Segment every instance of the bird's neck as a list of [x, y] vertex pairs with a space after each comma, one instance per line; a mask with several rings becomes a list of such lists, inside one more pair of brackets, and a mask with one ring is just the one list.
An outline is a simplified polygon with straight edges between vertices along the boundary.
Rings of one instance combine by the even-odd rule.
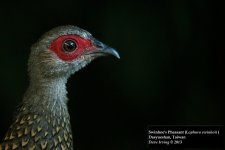
[[[24, 97], [22, 104], [19, 108], [17, 114], [14, 119], [14, 121], [6, 135], [2, 145], [13, 147], [17, 146], [18, 141], [22, 141], [19, 148], [24, 149], [34, 149], [38, 148], [45, 149], [73, 149], [73, 142], [70, 122], [70, 118], [67, 107], [66, 102], [67, 101], [66, 94], [66, 79], [54, 79], [46, 81], [47, 80], [39, 80], [35, 82], [31, 81], [30, 85]], [[29, 139], [25, 141], [24, 139]], [[0, 147], [1, 150], [1, 144]]]
[[28, 88], [24, 97], [24, 102], [28, 102], [40, 104], [41, 103], [46, 106], [47, 105], [52, 105], [53, 108], [55, 104], [62, 105], [66, 105], [67, 101], [67, 93], [66, 86], [67, 78], [50, 78], [48, 79], [43, 79], [35, 80], [35, 81], [31, 79], [30, 84]]

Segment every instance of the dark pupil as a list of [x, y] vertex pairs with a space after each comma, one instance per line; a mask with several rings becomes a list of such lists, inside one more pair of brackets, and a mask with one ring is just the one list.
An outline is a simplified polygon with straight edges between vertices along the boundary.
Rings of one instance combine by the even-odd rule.
[[71, 52], [75, 50], [77, 46], [76, 47], [76, 43], [72, 40], [68, 40], [64, 42], [63, 47], [64, 51], [69, 52]]

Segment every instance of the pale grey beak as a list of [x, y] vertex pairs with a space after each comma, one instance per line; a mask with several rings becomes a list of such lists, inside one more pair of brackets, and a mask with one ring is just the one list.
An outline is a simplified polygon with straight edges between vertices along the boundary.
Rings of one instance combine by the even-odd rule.
[[96, 53], [97, 52], [98, 53], [102, 53], [104, 55], [105, 54], [112, 55], [119, 59], [120, 59], [120, 57], [118, 53], [115, 49], [108, 46], [97, 40], [94, 40], [94, 43], [97, 49]]

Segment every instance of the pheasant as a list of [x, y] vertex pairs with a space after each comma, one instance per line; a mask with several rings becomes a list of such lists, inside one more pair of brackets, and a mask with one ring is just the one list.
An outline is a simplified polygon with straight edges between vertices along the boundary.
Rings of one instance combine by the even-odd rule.
[[66, 86], [67, 80], [70, 76], [85, 66], [97, 57], [108, 55], [112, 55], [119, 58], [117, 51], [94, 38], [89, 32], [78, 27], [69, 25], [70, 26], [62, 26], [54, 28], [45, 34], [31, 47], [31, 51], [28, 63], [28, 70], [30, 79], [30, 83], [28, 88], [24, 95], [22, 102], [18, 108], [14, 119], [0, 146], [0, 150], [11, 150], [18, 149], [39, 150], [50, 149], [73, 150], [73, 142], [70, 121], [70, 116], [68, 112], [67, 103], [68, 102]]

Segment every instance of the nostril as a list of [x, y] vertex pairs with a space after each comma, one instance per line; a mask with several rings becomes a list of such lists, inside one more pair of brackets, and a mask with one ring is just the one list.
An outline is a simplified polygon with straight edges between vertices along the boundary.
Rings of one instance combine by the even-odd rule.
[[102, 49], [104, 48], [104, 44], [99, 41], [95, 40], [97, 41], [94, 42], [97, 48]]

